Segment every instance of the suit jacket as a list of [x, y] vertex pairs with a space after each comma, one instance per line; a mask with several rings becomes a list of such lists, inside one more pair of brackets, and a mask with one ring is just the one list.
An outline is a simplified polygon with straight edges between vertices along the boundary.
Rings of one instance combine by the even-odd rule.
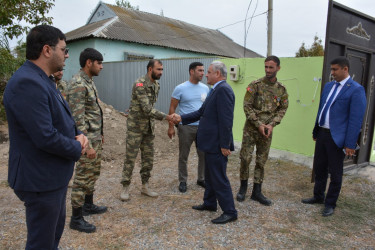
[[[355, 149], [359, 133], [361, 128], [364, 115], [366, 108], [366, 95], [363, 86], [356, 82], [351, 78], [349, 78], [333, 102], [330, 108], [329, 120], [331, 135], [336, 145], [340, 148], [346, 147], [348, 148]], [[317, 139], [318, 128], [319, 130], [318, 120], [323, 107], [326, 101], [329, 93], [335, 82], [329, 82], [324, 87], [320, 102], [315, 124], [313, 131], [313, 138]]]
[[220, 153], [222, 148], [231, 149], [233, 152], [234, 148], [232, 131], [233, 121], [233, 116], [235, 97], [232, 89], [225, 80], [217, 85], [202, 105], [200, 109], [194, 112], [187, 114], [181, 116], [183, 125], [188, 124], [200, 120], [197, 133], [197, 147], [202, 151], [208, 153]]
[[22, 191], [39, 192], [50, 191], [67, 186], [73, 172], [74, 162], [80, 158], [81, 152], [81, 144], [74, 139], [78, 133], [67, 103], [56, 88], [55, 84], [40, 68], [30, 61], [26, 61], [15, 73], [8, 82], [4, 94], [4, 103], [8, 121], [10, 145], [9, 153], [8, 180], [10, 187], [16, 190]]

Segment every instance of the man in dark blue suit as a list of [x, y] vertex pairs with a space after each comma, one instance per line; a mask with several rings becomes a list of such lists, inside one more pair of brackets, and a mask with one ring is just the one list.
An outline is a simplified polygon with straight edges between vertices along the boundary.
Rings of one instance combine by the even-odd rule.
[[200, 120], [197, 133], [197, 148], [205, 153], [205, 179], [206, 187], [203, 200], [203, 204], [197, 206], [193, 206], [193, 209], [200, 210], [217, 211], [217, 200], [224, 214], [217, 218], [211, 221], [216, 224], [222, 224], [237, 220], [237, 212], [235, 208], [231, 186], [226, 174], [226, 170], [228, 157], [234, 149], [232, 130], [235, 98], [233, 91], [226, 81], [227, 73], [226, 66], [222, 62], [214, 61], [209, 67], [206, 77], [208, 85], [213, 85], [205, 101], [200, 109], [194, 112], [180, 116], [175, 114], [175, 123], [182, 121], [183, 126], [184, 125]]
[[[344, 57], [335, 58], [331, 63], [331, 74], [335, 81], [330, 82], [325, 85], [322, 94], [315, 124], [313, 131], [313, 139], [316, 143], [314, 158], [315, 184], [314, 189], [314, 196], [311, 198], [303, 199], [302, 202], [306, 204], [324, 203], [325, 207], [322, 213], [323, 217], [333, 215], [342, 185], [343, 167], [343, 162], [345, 155], [352, 157], [355, 153], [356, 145], [366, 107], [366, 97], [364, 88], [350, 77], [349, 72], [349, 61]], [[328, 191], [325, 197], [328, 174], [330, 174], [330, 182]]]
[[41, 25], [33, 28], [28, 35], [26, 43], [26, 55], [27, 61], [19, 68], [8, 82], [4, 94], [4, 103], [8, 121], [10, 145], [9, 154], [8, 179], [9, 184], [26, 208], [27, 240], [25, 249], [57, 249], [65, 224], [65, 205], [67, 186], [73, 172], [74, 162], [78, 160], [89, 144], [87, 138], [77, 130], [67, 103], [57, 89], [55, 84], [49, 77], [54, 73], [63, 69], [65, 59], [69, 57], [65, 41], [65, 35], [57, 28], [46, 25]]

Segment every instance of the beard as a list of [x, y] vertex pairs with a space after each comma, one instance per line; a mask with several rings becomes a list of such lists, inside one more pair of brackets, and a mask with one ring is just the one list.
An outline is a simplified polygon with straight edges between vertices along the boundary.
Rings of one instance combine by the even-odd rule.
[[271, 79], [275, 77], [276, 77], [277, 74], [275, 73], [273, 73], [269, 75], [266, 74], [266, 78]]
[[157, 75], [153, 72], [152, 71], [151, 78], [155, 80], [159, 80], [161, 76], [162, 75]]
[[54, 54], [50, 61], [50, 67], [53, 73], [60, 71], [62, 71], [65, 65], [65, 58], [62, 59], [60, 58], [55, 54]]
[[100, 74], [98, 72], [94, 70], [90, 70], [90, 74], [93, 76], [97, 76]]

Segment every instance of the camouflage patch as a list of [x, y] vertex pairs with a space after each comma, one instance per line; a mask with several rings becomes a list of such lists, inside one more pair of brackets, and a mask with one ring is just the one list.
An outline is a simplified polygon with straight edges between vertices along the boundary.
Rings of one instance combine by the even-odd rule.
[[78, 129], [85, 133], [91, 144], [91, 141], [100, 140], [103, 134], [103, 113], [98, 100], [98, 95], [96, 87], [92, 79], [88, 77], [84, 71], [81, 71], [73, 77], [68, 87], [67, 95], [67, 99]]
[[90, 159], [85, 155], [81, 156], [80, 160], [77, 163], [75, 169], [75, 174], [71, 196], [71, 202], [72, 206], [76, 208], [78, 207], [82, 207], [84, 203], [84, 199], [86, 194], [93, 194], [95, 190], [95, 184], [98, 179], [100, 174], [102, 153], [102, 141], [101, 140], [97, 141], [93, 141], [92, 145], [96, 152], [96, 159]]

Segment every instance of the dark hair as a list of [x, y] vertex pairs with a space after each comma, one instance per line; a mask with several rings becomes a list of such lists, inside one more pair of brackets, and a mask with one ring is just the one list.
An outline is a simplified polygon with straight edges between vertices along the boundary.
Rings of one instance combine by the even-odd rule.
[[87, 48], [81, 52], [80, 55], [79, 61], [82, 68], [85, 67], [87, 60], [91, 60], [92, 62], [97, 61], [103, 61], [103, 57], [101, 53], [95, 49], [91, 48]]
[[147, 72], [149, 67], [153, 68], [155, 63], [156, 62], [157, 62], [161, 65], [163, 65], [161, 61], [157, 59], [152, 59], [148, 62], [147, 67]]
[[191, 70], [195, 70], [196, 67], [201, 66], [205, 66], [200, 62], [194, 62], [190, 64], [189, 67], [189, 73], [190, 71]]
[[273, 61], [278, 65], [276, 66], [280, 66], [280, 60], [277, 56], [271, 55], [272, 56], [268, 56], [265, 60], [265, 62], [269, 61]]
[[342, 57], [338, 57], [332, 60], [330, 64], [332, 65], [335, 64], [339, 65], [341, 68], [348, 67], [348, 71], [350, 67], [350, 65], [349, 61], [346, 57], [340, 56]]
[[40, 25], [31, 29], [26, 39], [26, 58], [30, 60], [35, 60], [39, 58], [43, 48], [46, 45], [52, 46], [56, 46], [60, 40], [66, 40], [65, 36], [59, 29], [49, 25]]

